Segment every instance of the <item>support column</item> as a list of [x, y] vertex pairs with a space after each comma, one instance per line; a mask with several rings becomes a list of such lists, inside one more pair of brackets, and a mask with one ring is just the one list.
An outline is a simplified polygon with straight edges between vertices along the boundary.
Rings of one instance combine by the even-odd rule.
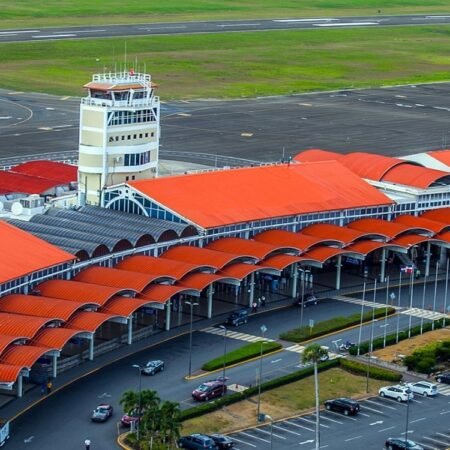
[[207, 297], [208, 295], [208, 305], [207, 316], [209, 320], [212, 316], [212, 303], [214, 290], [213, 289], [213, 284], [211, 284], [208, 288]]
[[165, 326], [165, 330], [168, 331], [170, 330], [171, 312], [171, 300], [169, 300], [166, 304], [166, 317]]
[[52, 356], [52, 377], [55, 378], [56, 378], [57, 374], [57, 360], [58, 356], [59, 355], [55, 354], [53, 355]]
[[89, 359], [91, 362], [94, 358], [94, 335], [92, 335], [92, 336], [89, 343]]
[[341, 275], [342, 259], [342, 255], [340, 255], [337, 257], [336, 268], [336, 290], [340, 290], [341, 280]]
[[298, 272], [298, 263], [294, 263], [292, 267], [293, 267], [292, 276], [292, 282], [291, 297], [293, 298], [297, 298], [297, 292]]
[[130, 345], [132, 344], [133, 338], [133, 318], [131, 315], [128, 319], [128, 327], [127, 340], [127, 344]]
[[249, 306], [251, 309], [254, 300], [254, 296], [255, 274], [253, 271], [250, 275], [250, 281], [249, 286], [250, 284], [249, 299]]
[[445, 247], [441, 247], [440, 250], [440, 258], [439, 262], [440, 266], [445, 267], [446, 264], [447, 250]]
[[431, 250], [431, 242], [427, 242], [426, 258], [425, 271], [425, 277], [428, 277], [429, 275], [430, 266]]
[[385, 278], [386, 257], [386, 248], [383, 248], [382, 250], [381, 263], [380, 282], [384, 282]]
[[23, 395], [23, 383], [22, 376], [20, 373], [17, 380], [17, 397], [21, 398]]

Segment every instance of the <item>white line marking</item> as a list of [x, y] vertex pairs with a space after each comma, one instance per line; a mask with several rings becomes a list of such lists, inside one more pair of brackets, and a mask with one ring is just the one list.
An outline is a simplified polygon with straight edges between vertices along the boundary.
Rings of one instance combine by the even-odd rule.
[[287, 23], [306, 22], [315, 22], [322, 21], [326, 22], [339, 20], [340, 19], [330, 18], [313, 18], [309, 19], [283, 19], [273, 20], [273, 22]]
[[311, 432], [314, 432], [314, 430], [305, 426], [298, 424], [294, 422], [286, 421], [285, 424], [288, 424], [299, 428], [304, 429]]
[[187, 27], [185, 26], [168, 26], [166, 27], [162, 27], [144, 28], [138, 28], [138, 29], [147, 31], [151, 31], [167, 29], [184, 29]]
[[261, 428], [255, 428], [254, 431], [258, 431], [268, 435], [272, 436], [272, 435], [281, 439], [286, 440], [287, 438], [266, 430]]
[[361, 436], [358, 436], [344, 440], [347, 442], [358, 439], [362, 438], [364, 436], [359, 435]]
[[256, 448], [256, 445], [239, 439], [234, 436], [236, 435], [233, 435], [233, 440], [237, 441], [238, 442], [243, 443], [243, 444], [251, 446]]
[[243, 431], [239, 433], [242, 434], [243, 434], [251, 438], [263, 441], [267, 443], [270, 443], [270, 441], [266, 439], [261, 438], [257, 436], [252, 435]]
[[393, 426], [379, 430], [378, 431], [378, 432], [382, 432], [396, 428], [395, 426]]
[[301, 434], [288, 429], [280, 426], [278, 425], [273, 425], [273, 427], [281, 430], [285, 432], [286, 432], [296, 435], [301, 436]]
[[68, 124], [66, 125], [57, 125], [52, 128], [65, 128], [73, 126]]
[[24, 31], [18, 30], [14, 30], [16, 31], [4, 31], [0, 32], [0, 35], [9, 35], [7, 34], [15, 35], [19, 33], [37, 33], [41, 31], [39, 30], [22, 30]]
[[103, 32], [107, 31], [103, 29], [100, 29], [96, 30], [77, 30], [76, 33], [93, 33], [99, 32]]
[[216, 26], [219, 27], [232, 27], [249, 26], [259, 26], [262, 24], [258, 23], [245, 23], [243, 24], [220, 24]]
[[351, 23], [336, 23], [318, 24], [314, 24], [314, 26], [321, 27], [330, 27], [349, 26], [355, 26], [374, 25], [379, 25], [379, 23], [377, 22], [353, 22]]
[[56, 35], [48, 35], [32, 36], [33, 38], [38, 39], [52, 38], [65, 37], [74, 37], [77, 35], [75, 34], [58, 34], [60, 35], [54, 34]]
[[418, 422], [425, 420], [427, 419], [425, 418], [420, 418], [409, 422], [410, 424]]

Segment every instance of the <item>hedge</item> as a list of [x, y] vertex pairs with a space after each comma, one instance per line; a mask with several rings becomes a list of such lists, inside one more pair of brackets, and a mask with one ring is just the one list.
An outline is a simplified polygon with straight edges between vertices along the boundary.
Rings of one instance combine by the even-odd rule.
[[[373, 350], [384, 348], [384, 338], [380, 337], [373, 340], [373, 344], [372, 346]], [[367, 341], [360, 343], [359, 348], [360, 349], [359, 354], [364, 354], [369, 352], [370, 345], [370, 341]], [[386, 335], [386, 346], [392, 345], [397, 343], [396, 338], [396, 333]], [[411, 328], [410, 336], [414, 336], [419, 335], [421, 331], [421, 327], [422, 326], [418, 325]], [[408, 339], [408, 330], [404, 330], [399, 332], [398, 339], [399, 342], [403, 340]], [[423, 332], [432, 331], [432, 322], [427, 322], [422, 325]], [[443, 318], [438, 320], [434, 321], [434, 329], [439, 329], [443, 327]], [[350, 355], [358, 355], [358, 344], [349, 350]]]
[[343, 358], [340, 358], [340, 364], [343, 369], [354, 374], [359, 375], [367, 375], [367, 370], [369, 367], [369, 377], [374, 379], [390, 381], [395, 382], [399, 382], [402, 378], [402, 374], [399, 373], [392, 370], [386, 369], [371, 365], [366, 364], [362, 362]]
[[[280, 334], [280, 338], [287, 341], [297, 342], [297, 343], [324, 335], [333, 332], [341, 330], [360, 323], [361, 321], [361, 315], [358, 313], [345, 317], [341, 316], [315, 324], [312, 330], [307, 326], [291, 330], [284, 333]], [[373, 316], [376, 318], [384, 317], [386, 314], [386, 308], [377, 308], [374, 312], [370, 311], [363, 314], [363, 322], [367, 322], [371, 321]], [[387, 307], [387, 314], [390, 315], [394, 313], [395, 309], [391, 307]]]
[[[283, 348], [280, 343], [274, 342], [254, 342], [229, 352], [225, 356], [225, 365], [227, 366], [241, 362], [259, 356], [261, 352], [261, 344], [263, 355]], [[223, 367], [224, 359], [224, 355], [207, 362], [202, 366], [202, 370], [208, 371], [212, 371]]]
[[[224, 406], [236, 403], [257, 394], [258, 392], [258, 386], [253, 386], [242, 392], [238, 392], [233, 394], [222, 397], [212, 402], [201, 404], [192, 408], [181, 411], [181, 420], [183, 421], [209, 413], [219, 409]], [[267, 391], [305, 378], [313, 375], [314, 369], [312, 365], [297, 371], [289, 374], [266, 382], [261, 384], [261, 392]], [[339, 359], [334, 359], [318, 364], [318, 371], [321, 372], [337, 366], [339, 365]]]
[[440, 364], [450, 360], [450, 340], [440, 342], [434, 342], [417, 349], [410, 355], [404, 358], [403, 363], [407, 366], [408, 370], [413, 370], [417, 372], [428, 374], [432, 373]]

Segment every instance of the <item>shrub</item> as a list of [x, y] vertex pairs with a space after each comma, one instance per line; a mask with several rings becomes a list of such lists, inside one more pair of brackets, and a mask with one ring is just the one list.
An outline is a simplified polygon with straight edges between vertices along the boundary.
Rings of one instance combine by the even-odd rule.
[[[400, 381], [402, 378], [402, 374], [399, 373], [392, 370], [386, 369], [371, 365], [369, 368], [369, 377], [375, 379], [396, 382]], [[340, 358], [340, 364], [342, 368], [348, 371], [357, 375], [367, 375], [368, 364], [358, 361]]]

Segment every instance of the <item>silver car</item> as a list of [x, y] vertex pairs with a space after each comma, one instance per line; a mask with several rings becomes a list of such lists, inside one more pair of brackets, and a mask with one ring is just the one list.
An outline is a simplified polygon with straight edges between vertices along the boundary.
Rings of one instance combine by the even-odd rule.
[[421, 395], [425, 397], [430, 396], [436, 396], [438, 393], [437, 385], [436, 384], [425, 381], [421, 381], [413, 383], [408, 383], [407, 385], [408, 387], [413, 393]]
[[414, 397], [414, 395], [408, 387], [403, 385], [396, 385], [392, 386], [383, 387], [379, 389], [379, 395], [382, 397], [389, 397], [394, 399], [398, 401], [398, 402], [412, 400]]

